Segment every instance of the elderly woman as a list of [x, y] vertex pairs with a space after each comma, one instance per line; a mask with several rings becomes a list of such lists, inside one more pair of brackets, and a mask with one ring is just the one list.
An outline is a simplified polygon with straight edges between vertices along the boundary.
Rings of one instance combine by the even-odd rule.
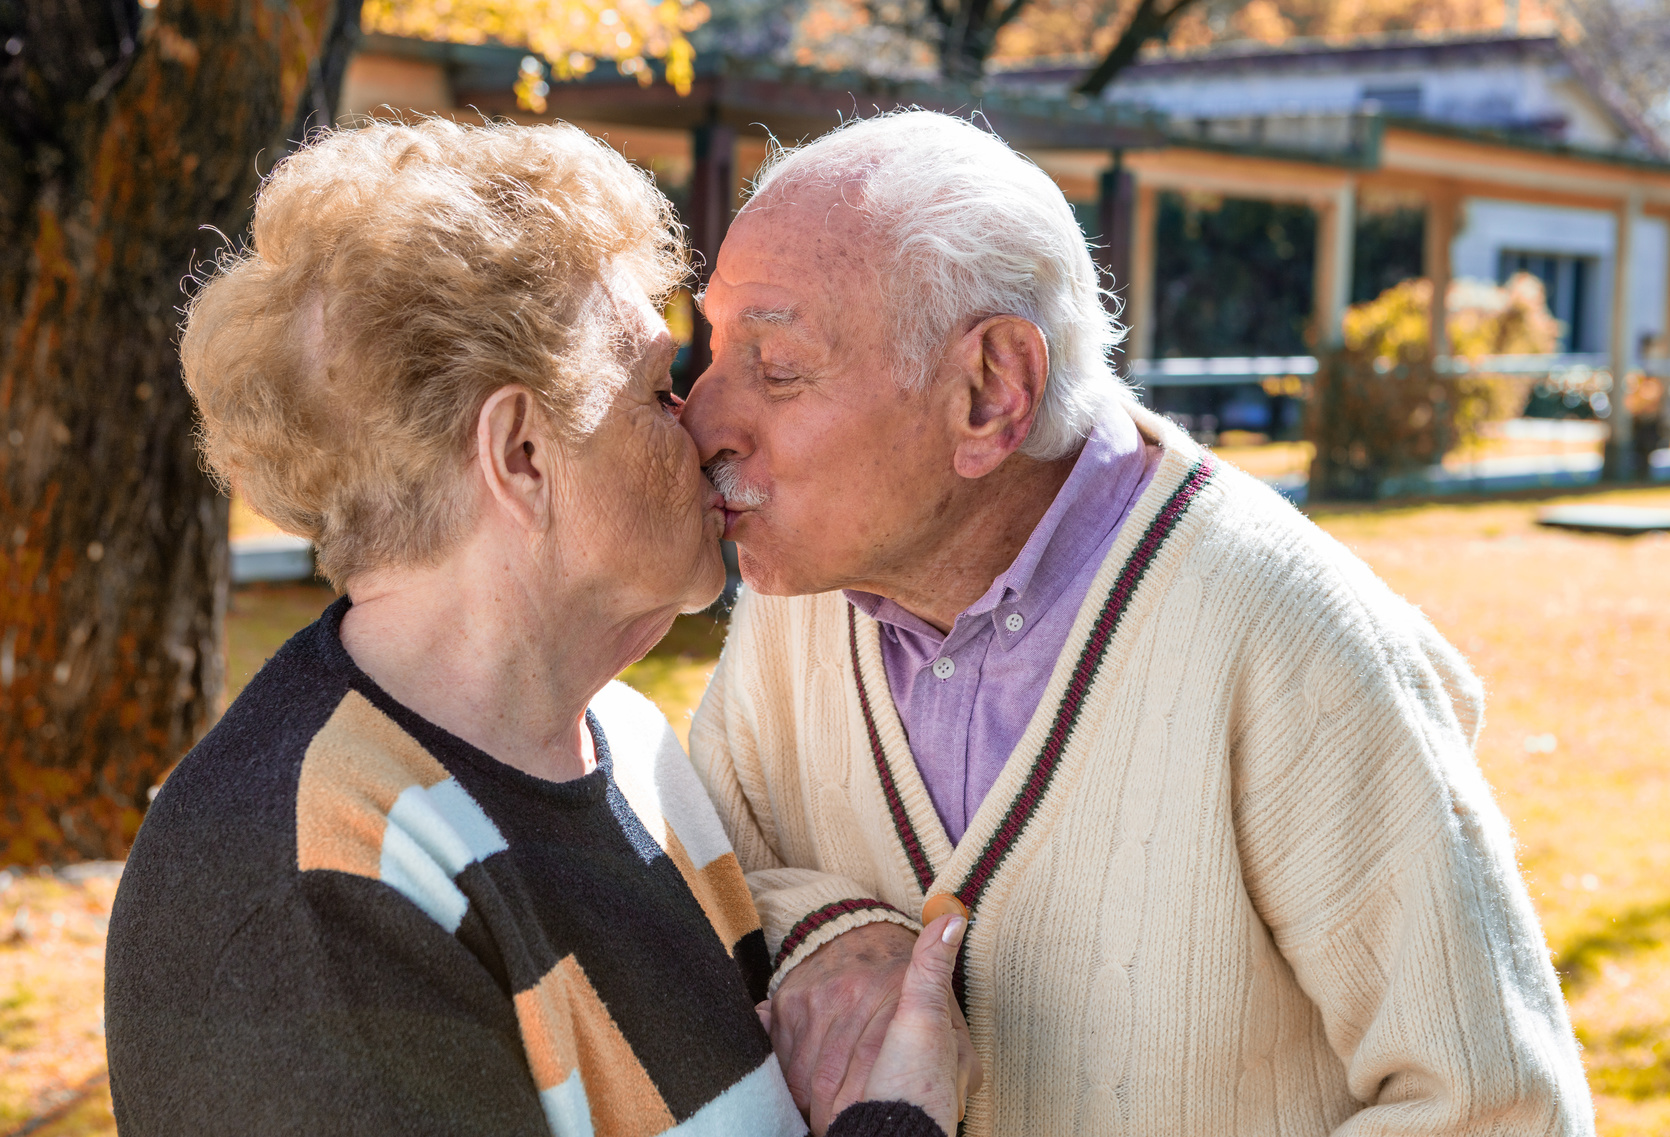
[[[724, 832], [669, 725], [648, 701], [610, 679], [662, 637], [677, 614], [710, 604], [722, 586], [720, 500], [703, 476], [668, 382], [673, 345], [657, 308], [685, 271], [676, 225], [654, 185], [611, 151], [571, 127], [466, 127], [435, 121], [331, 133], [284, 162], [259, 196], [251, 252], [224, 263], [193, 304], [183, 342], [184, 373], [200, 409], [206, 461], [262, 515], [315, 541], [321, 571], [347, 594], [282, 648], [164, 785], [132, 849], [109, 934], [107, 1042], [117, 1119], [124, 1134], [804, 1134], [761, 1023], [769, 968], [759, 920]], [[915, 1135], [954, 1130], [960, 1104], [958, 1048], [950, 1032], [949, 977], [963, 921], [947, 916], [920, 938], [906, 995], [859, 1103], [838, 1117], [830, 1133]]]

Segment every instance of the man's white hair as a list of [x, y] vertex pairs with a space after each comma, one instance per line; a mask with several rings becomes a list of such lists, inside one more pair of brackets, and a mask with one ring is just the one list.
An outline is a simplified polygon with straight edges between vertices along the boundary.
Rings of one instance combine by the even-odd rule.
[[881, 256], [875, 266], [894, 321], [899, 381], [917, 389], [927, 384], [949, 339], [966, 321], [998, 315], [1021, 316], [1040, 328], [1049, 350], [1048, 382], [1039, 410], [1021, 452], [1043, 461], [1070, 455], [1090, 433], [1108, 400], [1128, 390], [1113, 372], [1107, 355], [1126, 333], [1105, 304], [1099, 274], [1071, 207], [1051, 177], [1000, 139], [962, 119], [935, 112], [908, 109], [852, 121], [804, 146], [774, 149], [753, 183], [750, 207], [767, 204], [798, 188], [840, 188], [846, 203], [864, 213]]

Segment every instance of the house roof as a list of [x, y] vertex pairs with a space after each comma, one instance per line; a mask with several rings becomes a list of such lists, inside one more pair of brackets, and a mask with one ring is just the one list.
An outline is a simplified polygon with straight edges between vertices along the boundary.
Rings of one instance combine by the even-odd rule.
[[[563, 118], [681, 130], [709, 123], [730, 125], [743, 132], [796, 140], [821, 133], [854, 116], [908, 106], [962, 113], [979, 112], [995, 132], [1021, 148], [1062, 146], [1114, 149], [1164, 144], [1161, 118], [1152, 112], [1080, 97], [1064, 97], [987, 85], [889, 79], [856, 72], [825, 72], [708, 52], [696, 57], [696, 77], [689, 95], [681, 95], [660, 78], [648, 86], [603, 66], [578, 80], [550, 82], [548, 113]], [[368, 33], [359, 50], [439, 63], [449, 70], [456, 102], [491, 114], [517, 112], [512, 87], [526, 50], [497, 44], [463, 45]]]
[[[1393, 66], [1476, 65], [1486, 61], [1565, 60], [1564, 46], [1556, 35], [1524, 35], [1491, 31], [1434, 35], [1399, 33], [1340, 41], [1297, 37], [1276, 46], [1256, 41], [1233, 41], [1198, 50], [1146, 57], [1123, 72], [1120, 80], [1203, 74], [1221, 75], [1255, 71], [1262, 73], [1352, 69]], [[1094, 55], [1073, 55], [999, 64], [993, 71], [1003, 78], [1047, 79], [1073, 77], [1098, 61]]]
[[[1008, 86], [1000, 82], [977, 84], [893, 80], [855, 72], [827, 72], [708, 53], [698, 58], [692, 91], [683, 97], [661, 80], [647, 86], [602, 67], [580, 80], [551, 83], [548, 113], [565, 119], [683, 130], [709, 123], [726, 123], [744, 133], [771, 134], [788, 142], [816, 135], [855, 115], [909, 105], [957, 113], [980, 112], [994, 131], [1021, 149], [1132, 150], [1172, 146], [1359, 169], [1379, 168], [1385, 127], [1434, 137], [1659, 173], [1670, 169], [1660, 149], [1649, 153], [1593, 150], [1513, 132], [1364, 113], [1345, 115], [1342, 145], [1312, 148], [1265, 144], [1172, 129], [1161, 115], [1112, 103]], [[490, 114], [518, 114], [512, 87], [526, 50], [498, 44], [467, 45], [377, 34], [363, 35], [359, 51], [442, 64], [450, 76], [456, 103]], [[1549, 36], [1518, 41], [1537, 52], [1560, 46]], [[1243, 48], [1237, 57], [1250, 59], [1253, 53]]]
[[[1657, 133], [1634, 111], [1601, 73], [1559, 36], [1551, 34], [1526, 35], [1501, 31], [1436, 34], [1399, 33], [1342, 42], [1318, 39], [1295, 39], [1276, 46], [1252, 41], [1235, 41], [1196, 51], [1145, 58], [1122, 72], [1111, 91], [1153, 80], [1211, 77], [1296, 75], [1392, 69], [1476, 67], [1488, 63], [1536, 63], [1567, 68], [1596, 103], [1639, 148], [1661, 156], [1670, 153]], [[1094, 55], [1076, 55], [1010, 63], [994, 68], [993, 82], [1018, 85], [1070, 83], [1096, 62]]]

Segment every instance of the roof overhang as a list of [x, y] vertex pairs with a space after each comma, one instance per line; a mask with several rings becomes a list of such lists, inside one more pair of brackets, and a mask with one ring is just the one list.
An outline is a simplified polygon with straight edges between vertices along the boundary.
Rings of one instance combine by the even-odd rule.
[[1364, 134], [1364, 146], [1347, 154], [1299, 154], [1254, 147], [1174, 139], [1170, 146], [1132, 153], [1125, 159], [1141, 183], [1153, 188], [1323, 204], [1351, 187], [1392, 189], [1457, 197], [1479, 197], [1612, 211], [1633, 200], [1646, 212], [1670, 215], [1670, 163], [1643, 155], [1589, 151], [1550, 143], [1393, 119]]
[[[885, 79], [854, 72], [826, 72], [810, 68], [780, 67], [756, 61], [710, 53], [698, 56], [696, 80], [687, 94], [680, 94], [659, 77], [647, 86], [604, 65], [581, 79], [550, 82], [546, 114], [566, 120], [661, 129], [689, 129], [706, 125], [729, 125], [742, 133], [798, 141], [820, 134], [856, 116], [912, 106], [964, 115], [978, 113], [994, 131], [1019, 148], [1129, 149], [1166, 143], [1160, 116], [1087, 98], [1042, 97], [986, 85]], [[512, 90], [526, 50], [496, 44], [460, 45], [369, 33], [358, 50], [443, 65], [451, 78], [456, 103], [489, 114], [522, 117]]]

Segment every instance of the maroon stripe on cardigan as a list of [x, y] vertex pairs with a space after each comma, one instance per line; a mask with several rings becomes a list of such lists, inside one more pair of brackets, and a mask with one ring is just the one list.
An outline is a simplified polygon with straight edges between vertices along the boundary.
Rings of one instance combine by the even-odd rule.
[[879, 738], [860, 665], [856, 629], [856, 611], [849, 602], [848, 609], [849, 637], [853, 669], [861, 708], [877, 772], [896, 832], [921, 889], [925, 894], [933, 881], [934, 872], [905, 807]]
[[1198, 461], [1149, 526], [1113, 586], [1073, 672], [1048, 737], [1028, 777], [999, 826], [956, 893], [971, 912], [1035, 812], [1049, 786], [1106, 651], [1130, 601], [1164, 541], [1214, 472], [1210, 461]]
[[898, 912], [893, 906], [879, 900], [865, 898], [837, 901], [814, 911], [796, 923], [785, 937], [773, 961], [773, 969], [778, 968], [806, 939], [823, 926], [845, 915], [855, 912], [877, 910]]

